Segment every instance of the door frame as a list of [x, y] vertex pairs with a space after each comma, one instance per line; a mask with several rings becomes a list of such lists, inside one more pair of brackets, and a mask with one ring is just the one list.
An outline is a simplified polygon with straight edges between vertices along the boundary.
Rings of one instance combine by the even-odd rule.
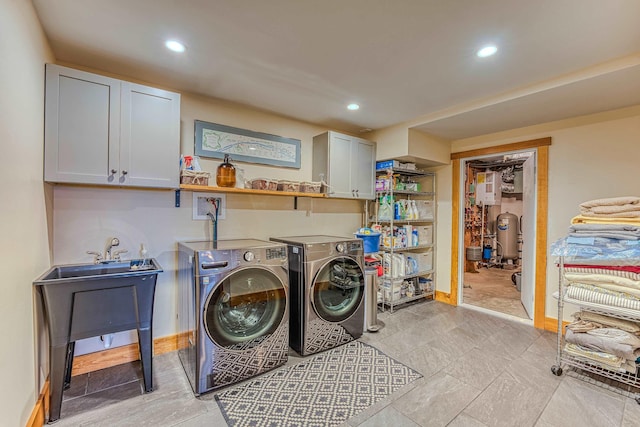
[[547, 244], [548, 204], [548, 167], [549, 147], [551, 143], [551, 137], [537, 139], [461, 152], [451, 153], [452, 167], [452, 230], [451, 253], [451, 286], [449, 295], [445, 295], [439, 299], [452, 305], [458, 305], [459, 270], [460, 264], [460, 231], [461, 227], [460, 216], [461, 210], [460, 173], [461, 159], [494, 154], [500, 154], [515, 151], [537, 150], [536, 177], [536, 239], [535, 262], [535, 288], [533, 324], [535, 328], [544, 329], [545, 323], [546, 296]]

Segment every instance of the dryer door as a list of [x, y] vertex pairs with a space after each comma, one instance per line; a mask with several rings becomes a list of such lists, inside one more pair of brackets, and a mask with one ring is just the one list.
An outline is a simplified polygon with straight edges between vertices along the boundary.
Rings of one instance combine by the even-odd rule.
[[252, 348], [260, 344], [267, 338], [279, 327], [287, 312], [285, 285], [273, 272], [267, 269], [256, 267], [251, 267], [233, 271], [217, 284], [213, 291], [209, 296], [204, 306], [203, 319], [205, 330], [211, 340], [221, 347], [240, 350]]
[[314, 310], [319, 317], [329, 322], [340, 322], [347, 319], [358, 309], [364, 296], [365, 277], [361, 267], [352, 258], [340, 257], [331, 260], [320, 268], [314, 279], [311, 291], [313, 295], [311, 299]]

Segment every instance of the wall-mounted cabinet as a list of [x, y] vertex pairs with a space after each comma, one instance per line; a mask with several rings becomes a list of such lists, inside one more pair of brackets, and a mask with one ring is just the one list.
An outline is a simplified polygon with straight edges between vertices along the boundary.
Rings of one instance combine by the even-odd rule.
[[46, 65], [45, 116], [45, 182], [165, 188], [179, 188], [180, 126], [180, 94], [51, 64]]
[[375, 182], [375, 165], [376, 147], [374, 142], [351, 136], [330, 131], [313, 137], [313, 164], [312, 171], [313, 181], [325, 181], [328, 187], [326, 194], [329, 197], [363, 199], [373, 200], [375, 196], [374, 188]]

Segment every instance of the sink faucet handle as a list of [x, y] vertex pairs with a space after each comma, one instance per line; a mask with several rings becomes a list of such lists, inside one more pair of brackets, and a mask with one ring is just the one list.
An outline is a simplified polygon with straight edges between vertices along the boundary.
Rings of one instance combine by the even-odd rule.
[[98, 263], [103, 260], [102, 259], [103, 257], [101, 253], [94, 251], [87, 251], [87, 254], [89, 254], [94, 256], [94, 263]]
[[113, 260], [120, 260], [120, 254], [129, 252], [127, 251], [129, 250], [124, 249], [126, 250], [117, 250], [113, 252]]

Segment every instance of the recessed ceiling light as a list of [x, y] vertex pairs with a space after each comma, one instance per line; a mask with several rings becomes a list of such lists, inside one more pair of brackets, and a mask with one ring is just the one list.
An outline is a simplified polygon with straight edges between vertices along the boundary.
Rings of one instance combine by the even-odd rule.
[[359, 105], [355, 103], [352, 103], [347, 106], [348, 109], [354, 111], [352, 110], [357, 110], [361, 107]]
[[170, 40], [166, 41], [165, 46], [169, 49], [175, 52], [184, 52], [185, 48], [184, 44], [174, 40]]
[[477, 51], [477, 56], [483, 58], [483, 57], [487, 57], [495, 54], [498, 50], [496, 46], [490, 45], [484, 47]]

